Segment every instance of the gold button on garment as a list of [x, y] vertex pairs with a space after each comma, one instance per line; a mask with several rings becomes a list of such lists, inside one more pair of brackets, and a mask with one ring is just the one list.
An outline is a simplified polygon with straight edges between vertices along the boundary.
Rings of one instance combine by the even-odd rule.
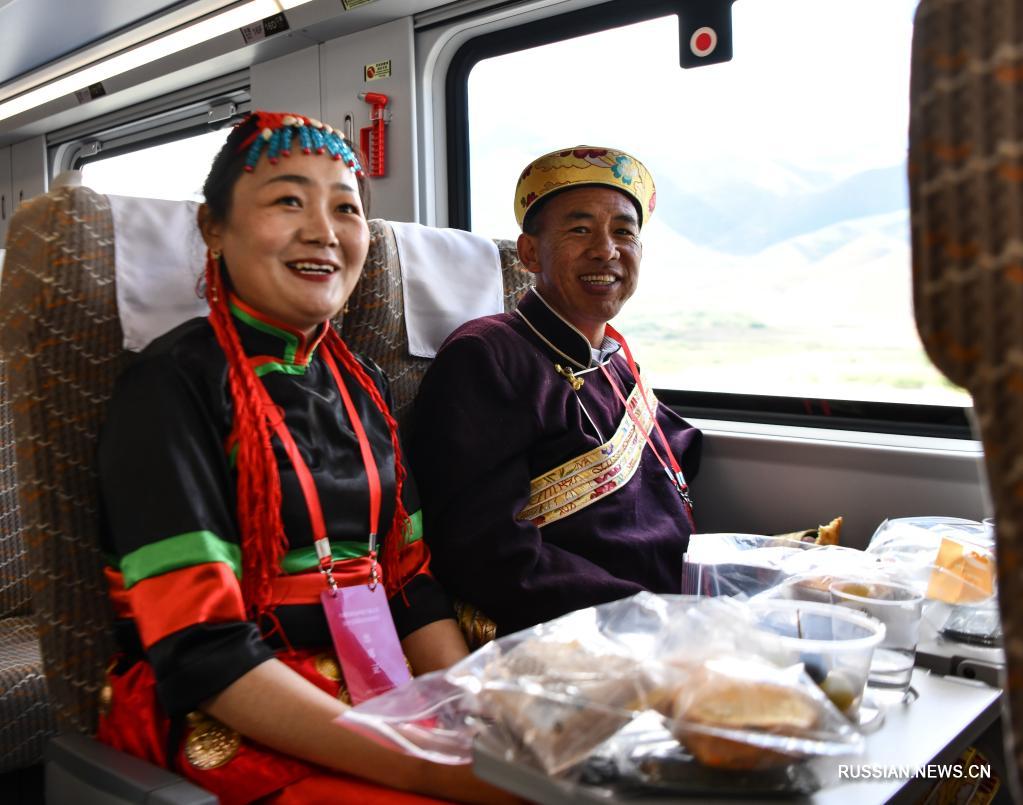
[[114, 671], [118, 663], [116, 658], [108, 664], [105, 673], [105, 680], [103, 685], [98, 692], [98, 712], [101, 717], [105, 717], [109, 714], [111, 709], [113, 696], [111, 680]]
[[112, 686], [109, 684], [104, 684], [98, 694], [98, 706], [99, 714], [104, 717], [109, 714], [112, 703]]
[[314, 662], [314, 666], [319, 674], [330, 681], [339, 683], [339, 689], [337, 693], [338, 700], [347, 705], [352, 706], [352, 701], [349, 692], [343, 678], [340, 666], [333, 654], [324, 653], [316, 656]]
[[192, 766], [200, 770], [209, 770], [221, 767], [230, 761], [237, 753], [241, 745], [241, 737], [237, 732], [209, 716], [194, 710], [187, 718], [191, 730], [186, 739], [184, 749], [185, 757]]
[[315, 669], [325, 678], [331, 681], [338, 682], [342, 682], [342, 676], [340, 667], [335, 657], [330, 654], [324, 653], [316, 656], [314, 663]]

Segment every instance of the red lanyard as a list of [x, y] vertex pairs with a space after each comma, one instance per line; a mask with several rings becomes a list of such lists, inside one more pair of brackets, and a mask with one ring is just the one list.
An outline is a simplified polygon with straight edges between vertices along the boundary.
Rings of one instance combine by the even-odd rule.
[[[273, 401], [262, 382], [257, 382], [263, 403], [276, 411], [271, 423], [294, 468], [306, 503], [320, 567], [332, 592], [336, 590], [337, 585], [333, 575], [334, 562], [317, 489], [311, 473], [284, 421], [283, 411]], [[353, 401], [335, 361], [325, 345], [321, 354], [332, 375], [357, 438], [368, 481], [370, 497], [370, 530], [368, 542], [371, 563], [370, 578], [370, 587], [374, 589], [379, 580], [377, 565], [377, 541], [382, 495], [379, 473], [369, 440]]]
[[603, 363], [598, 363], [599, 367], [633, 423], [642, 436], [681, 497], [686, 515], [691, 531], [695, 532], [696, 528], [692, 512], [693, 506], [682, 470], [656, 417], [656, 412], [651, 406], [636, 364], [625, 338], [610, 325], [606, 325], [606, 332], [621, 345], [643, 402], [647, 409], [667, 457], [667, 462], [659, 453], [656, 446], [630, 406], [617, 382]]

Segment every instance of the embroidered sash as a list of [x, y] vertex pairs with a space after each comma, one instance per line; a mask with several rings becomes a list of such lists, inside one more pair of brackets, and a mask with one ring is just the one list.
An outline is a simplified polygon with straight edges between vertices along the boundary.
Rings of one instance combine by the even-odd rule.
[[648, 406], [643, 404], [639, 384], [635, 385], [626, 402], [642, 429], [637, 428], [629, 412], [625, 413], [615, 433], [609, 441], [531, 480], [529, 502], [517, 515], [518, 520], [528, 520], [540, 528], [570, 515], [620, 489], [632, 478], [639, 466], [646, 443], [644, 435], [650, 433], [654, 423], [649, 411], [656, 411], [657, 400], [652, 390], [647, 391]]

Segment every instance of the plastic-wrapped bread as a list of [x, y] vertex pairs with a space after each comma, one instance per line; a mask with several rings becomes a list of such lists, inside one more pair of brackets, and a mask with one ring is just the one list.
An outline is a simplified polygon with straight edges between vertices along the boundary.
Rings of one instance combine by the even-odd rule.
[[757, 679], [743, 673], [729, 673], [726, 664], [709, 663], [693, 671], [672, 698], [670, 715], [675, 719], [675, 734], [701, 764], [712, 767], [739, 770], [759, 769], [792, 763], [798, 757], [785, 750], [786, 737], [803, 735], [817, 724], [822, 713], [821, 703], [796, 686], [783, 684], [775, 680]]
[[617, 655], [592, 653], [576, 642], [551, 642], [539, 640], [527, 640], [487, 665], [478, 698], [487, 715], [499, 722], [525, 746], [549, 774], [557, 774], [584, 759], [595, 748], [632, 719], [634, 710], [645, 705], [649, 686], [636, 660]]

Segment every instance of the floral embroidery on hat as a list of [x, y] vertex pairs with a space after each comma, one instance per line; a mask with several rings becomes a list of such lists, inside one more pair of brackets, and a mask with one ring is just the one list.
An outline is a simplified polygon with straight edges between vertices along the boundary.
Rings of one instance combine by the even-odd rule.
[[621, 155], [616, 158], [615, 163], [612, 167], [612, 172], [616, 178], [619, 178], [623, 184], [631, 185], [637, 174], [637, 170], [632, 160], [627, 156]]

